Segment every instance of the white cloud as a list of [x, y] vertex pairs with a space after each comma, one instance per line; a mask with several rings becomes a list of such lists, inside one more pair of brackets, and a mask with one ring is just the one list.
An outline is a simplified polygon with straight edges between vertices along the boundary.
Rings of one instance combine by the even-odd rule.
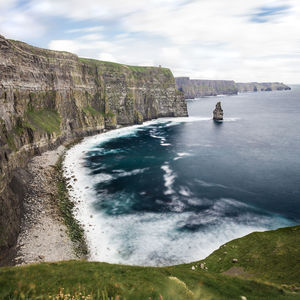
[[173, 7], [180, 3], [186, 2], [183, 0], [149, 0], [145, 1], [139, 0], [128, 0], [124, 1], [118, 0], [85, 0], [84, 3], [80, 0], [30, 0], [32, 12], [41, 14], [57, 16], [58, 15], [77, 20], [88, 20], [97, 18], [108, 19], [114, 19], [121, 16], [127, 16], [137, 11], [152, 10], [157, 9], [162, 6], [167, 5]]
[[[0, 8], [5, 6], [8, 13], [2, 13], [0, 17], [0, 30], [11, 37], [25, 40], [45, 34], [46, 29], [41, 20], [56, 17], [68, 19], [69, 24], [78, 24], [72, 28], [62, 30], [59, 37], [49, 43], [50, 48], [74, 52], [82, 56], [111, 60], [129, 64], [150, 64], [170, 67], [176, 76], [186, 75], [194, 78], [231, 79], [239, 81], [267, 81], [271, 80], [291, 82], [300, 81], [300, 42], [299, 34], [300, 26], [300, 2], [296, 0], [196, 0], [192, 1], [180, 0], [130, 0], [126, 1], [116, 0], [81, 0], [30, 0], [23, 11], [17, 8], [13, 10], [14, 0], [0, 0]], [[78, 32], [81, 36], [71, 40], [64, 35]], [[85, 27], [78, 26], [83, 20]], [[261, 13], [268, 14], [261, 18]]]
[[14, 13], [10, 15], [2, 15], [0, 19], [0, 33], [9, 38], [16, 39], [24, 40], [33, 38], [38, 37], [43, 35], [45, 31], [45, 27], [36, 19], [24, 12], [14, 11]]
[[52, 50], [63, 51], [67, 51], [75, 53], [79, 53], [77, 52], [80, 51], [81, 47], [82, 46], [75, 41], [71, 40], [54, 40], [50, 42], [49, 47]]
[[75, 29], [67, 30], [66, 33], [74, 33], [91, 32], [97, 32], [102, 31], [104, 30], [104, 26], [94, 26], [92, 27], [77, 28]]
[[108, 61], [112, 62], [116, 61], [116, 59], [111, 53], [107, 53], [103, 52], [99, 54], [98, 57], [99, 60]]
[[40, 22], [38, 17], [30, 14], [30, 12], [25, 8], [20, 8], [18, 5], [18, 0], [0, 0], [0, 9], [1, 13], [0, 18], [0, 34], [4, 35], [9, 38], [25, 40], [41, 36], [45, 33], [45, 26]]
[[18, 0], [0, 0], [0, 9], [2, 10], [10, 8], [14, 6], [17, 1]]

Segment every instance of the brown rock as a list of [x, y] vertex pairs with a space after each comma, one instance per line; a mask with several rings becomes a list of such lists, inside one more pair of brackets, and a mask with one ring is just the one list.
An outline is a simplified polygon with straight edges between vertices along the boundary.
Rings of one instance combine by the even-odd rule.
[[221, 106], [221, 102], [218, 102], [216, 105], [215, 110], [213, 112], [213, 120], [218, 121], [224, 120], [223, 119], [223, 110]]

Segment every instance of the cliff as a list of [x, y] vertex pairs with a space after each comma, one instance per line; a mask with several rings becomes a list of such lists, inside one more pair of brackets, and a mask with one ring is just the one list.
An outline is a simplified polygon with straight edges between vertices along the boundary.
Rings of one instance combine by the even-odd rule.
[[174, 77], [169, 69], [150, 67], [136, 67], [101, 61], [80, 58], [73, 54], [36, 48], [21, 42], [9, 40], [0, 35], [0, 193], [0, 260], [4, 257], [4, 253], [15, 244], [19, 230], [22, 211], [22, 203], [29, 178], [25, 168], [30, 158], [46, 150], [53, 148], [67, 140], [83, 136], [99, 133], [107, 129], [115, 128], [120, 125], [129, 125], [141, 123], [146, 120], [161, 117], [168, 117], [187, 116], [187, 108], [182, 93], [176, 89]]
[[250, 83], [236, 83], [236, 85], [238, 89], [239, 92], [253, 92], [264, 91], [283, 90], [288, 90], [292, 89], [288, 86], [282, 83], [276, 82], [268, 82], [262, 83], [252, 82]]
[[258, 83], [254, 82], [250, 83], [237, 83], [233, 81], [225, 80], [195, 80], [188, 77], [175, 77], [177, 89], [183, 92], [186, 99], [192, 99], [206, 96], [227, 95], [234, 95], [240, 92], [248, 92], [280, 90], [290, 90], [291, 88], [286, 85], [282, 83], [275, 82], [267, 83]]
[[202, 97], [207, 96], [214, 96], [222, 94], [227, 95], [233, 95], [238, 93], [238, 91], [234, 81], [224, 80], [194, 80], [187, 77], [177, 77], [176, 80], [177, 89], [183, 92], [186, 99], [190, 99]]

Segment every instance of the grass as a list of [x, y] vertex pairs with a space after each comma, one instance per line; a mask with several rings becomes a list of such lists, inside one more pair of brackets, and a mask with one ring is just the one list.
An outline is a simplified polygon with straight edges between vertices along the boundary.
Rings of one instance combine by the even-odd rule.
[[200, 299], [240, 299], [241, 296], [245, 296], [249, 299], [296, 299], [299, 295], [287, 292], [275, 286], [253, 281], [240, 279], [218, 274], [213, 275], [208, 272], [201, 274], [192, 270], [186, 265], [165, 268], [141, 267], [118, 265], [112, 265], [104, 263], [77, 261], [64, 262], [48, 264], [44, 263], [25, 267], [5, 268], [0, 269], [0, 299], [16, 299], [20, 295], [27, 295], [29, 299], [46, 299], [50, 296], [54, 297], [63, 289], [64, 293], [74, 295], [81, 293], [87, 295], [91, 295], [92, 299], [101, 299], [98, 295], [105, 291], [108, 297], [116, 299], [118, 295], [120, 299], [181, 299], [185, 300]]
[[53, 132], [59, 133], [60, 131], [60, 127], [61, 119], [59, 115], [56, 111], [52, 110], [45, 109], [43, 110], [37, 110], [39, 111], [29, 110], [27, 113], [27, 118], [30, 125], [30, 127], [32, 127], [37, 130], [41, 130], [46, 132], [49, 133], [55, 133]]
[[7, 137], [7, 143], [10, 149], [14, 150], [12, 151], [17, 151], [17, 148], [14, 141], [14, 137], [10, 134], [8, 134]]
[[109, 111], [103, 115], [107, 118], [111, 118], [115, 117], [115, 114], [111, 111]]
[[86, 106], [81, 110], [83, 110], [85, 114], [93, 116], [103, 116], [103, 113], [102, 113], [90, 106]]
[[[258, 232], [252, 233], [242, 238], [234, 240], [220, 247], [204, 260], [208, 269], [212, 272], [222, 273], [227, 272], [234, 267], [237, 272], [243, 274], [242, 276], [259, 279], [265, 281], [288, 286], [292, 288], [296, 286], [300, 287], [300, 226], [283, 228], [273, 231], [269, 231], [261, 233]], [[232, 263], [232, 259], [238, 259], [237, 263]]]
[[66, 179], [64, 178], [63, 173], [62, 166], [63, 156], [61, 156], [56, 165], [57, 175], [58, 204], [62, 216], [67, 227], [70, 238], [74, 245], [75, 252], [78, 257], [84, 257], [87, 255], [88, 251], [84, 235], [84, 231], [77, 220], [75, 219], [73, 211], [74, 204], [69, 198]]
[[115, 116], [115, 114], [111, 111], [106, 112], [108, 113], [100, 112], [92, 107], [90, 106], [85, 106], [82, 110], [85, 112], [83, 113], [93, 116], [101, 116], [105, 118], [111, 118]]
[[[300, 273], [299, 258], [300, 248], [298, 244], [300, 226], [296, 226], [268, 232], [254, 233], [226, 244], [202, 261], [169, 267], [145, 267], [118, 265], [96, 262], [74, 261], [55, 263], [45, 263], [20, 267], [9, 267], [0, 269], [0, 299], [121, 299], [149, 299], [154, 300], [179, 299], [239, 299], [243, 296], [250, 300], [261, 299], [284, 300], [300, 298], [299, 288]], [[241, 276], [229, 276], [223, 272], [237, 265], [231, 260], [238, 257], [238, 265], [256, 276], [245, 278]], [[225, 248], [228, 258], [222, 260], [218, 259]], [[254, 254], [257, 262], [247, 261], [248, 256], [252, 258]], [[200, 264], [205, 262], [208, 269], [201, 269]], [[62, 298], [54, 298], [61, 294]]]
[[127, 67], [132, 71], [138, 73], [142, 73], [146, 72], [153, 67], [139, 66], [132, 66], [128, 65], [125, 67]]
[[85, 58], [79, 57], [79, 60], [84, 63], [91, 64], [95, 64], [95, 63], [97, 64], [102, 63], [107, 65], [119, 67], [123, 66], [125, 66], [119, 63], [104, 61], [102, 61], [90, 58]]
[[145, 73], [150, 71], [151, 70], [159, 71], [163, 73], [165, 75], [173, 78], [173, 74], [169, 68], [156, 67], [150, 66], [138, 66], [126, 65], [118, 63], [106, 61], [102, 61], [94, 59], [84, 58], [79, 58], [80, 61], [87, 64], [99, 65], [103, 65], [110, 68], [114, 68], [116, 71], [120, 71], [125, 68], [126, 68], [134, 73]]

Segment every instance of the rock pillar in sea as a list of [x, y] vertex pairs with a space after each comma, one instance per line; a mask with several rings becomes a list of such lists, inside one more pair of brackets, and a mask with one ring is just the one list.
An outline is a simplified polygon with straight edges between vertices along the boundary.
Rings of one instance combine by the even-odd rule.
[[223, 110], [221, 106], [221, 102], [218, 102], [216, 105], [216, 106], [213, 112], [213, 120], [219, 121], [223, 120]]

